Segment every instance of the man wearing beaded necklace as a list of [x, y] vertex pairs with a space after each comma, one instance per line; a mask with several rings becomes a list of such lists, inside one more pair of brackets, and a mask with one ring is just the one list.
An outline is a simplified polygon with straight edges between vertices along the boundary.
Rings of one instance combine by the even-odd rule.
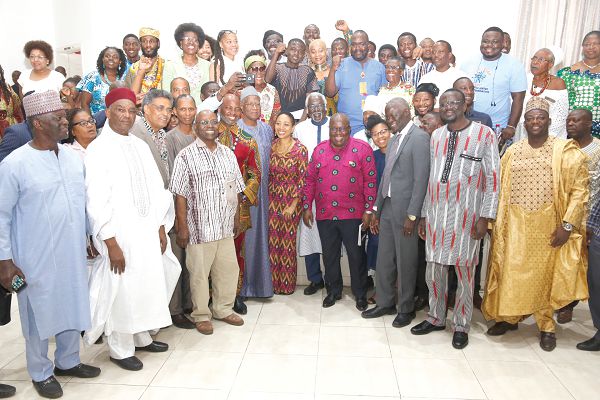
[[449, 267], [454, 266], [458, 279], [458, 288], [453, 315], [454, 333], [452, 344], [454, 348], [461, 349], [467, 346], [473, 303], [474, 270], [479, 256], [479, 242], [487, 231], [488, 221], [495, 218], [498, 201], [499, 156], [497, 149], [495, 133], [488, 127], [468, 120], [465, 115], [466, 105], [463, 93], [455, 89], [449, 89], [440, 97], [440, 110], [442, 119], [447, 125], [435, 131], [431, 138], [431, 164], [427, 194], [421, 215], [425, 216], [419, 222], [419, 234], [426, 242], [426, 280], [429, 291], [429, 302], [430, 310], [426, 320], [410, 329], [412, 334], [421, 335], [446, 328], [447, 280]]
[[234, 239], [236, 254], [240, 270], [238, 281], [238, 288], [233, 310], [240, 314], [247, 314], [247, 309], [239, 295], [241, 291], [244, 275], [245, 264], [243, 254], [245, 233], [252, 225], [250, 213], [250, 206], [257, 204], [261, 175], [259, 150], [255, 139], [249, 134], [240, 129], [237, 124], [237, 114], [241, 113], [240, 100], [236, 95], [226, 94], [219, 109], [220, 121], [217, 128], [219, 133], [219, 142], [228, 147], [234, 152], [245, 184], [245, 188], [241, 196], [239, 215], [239, 234]]
[[[160, 33], [157, 29], [149, 28], [141, 28], [139, 34], [142, 51], [142, 57], [131, 66], [125, 79], [127, 87], [133, 90], [136, 95], [145, 95], [149, 90], [161, 87], [164, 64], [165, 60], [158, 55], [158, 51], [160, 47]], [[138, 101], [140, 100], [140, 96], [138, 96]]]

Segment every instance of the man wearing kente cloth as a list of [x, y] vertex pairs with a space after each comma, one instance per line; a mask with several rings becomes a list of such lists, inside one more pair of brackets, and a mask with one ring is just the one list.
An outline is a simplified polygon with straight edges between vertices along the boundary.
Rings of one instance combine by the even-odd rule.
[[236, 157], [245, 185], [245, 189], [242, 193], [242, 200], [239, 205], [240, 233], [234, 240], [237, 258], [240, 270], [238, 282], [237, 294], [233, 308], [235, 312], [243, 315], [247, 313], [247, 309], [240, 296], [243, 281], [244, 269], [244, 246], [245, 232], [251, 228], [250, 206], [256, 206], [261, 176], [261, 168], [259, 152], [257, 143], [251, 135], [238, 127], [237, 122], [241, 113], [240, 99], [236, 95], [228, 94], [223, 97], [223, 102], [219, 108], [220, 120], [218, 127], [219, 136], [218, 141], [232, 150]]
[[509, 148], [501, 160], [501, 188], [497, 218], [493, 227], [492, 242], [486, 292], [482, 307], [485, 318], [496, 322], [488, 331], [488, 335], [499, 336], [510, 330], [516, 330], [518, 322], [533, 314], [540, 332], [540, 347], [546, 351], [551, 351], [556, 347], [554, 311], [576, 300], [583, 300], [589, 296], [586, 281], [587, 259], [585, 252], [584, 221], [589, 194], [587, 159], [573, 140], [565, 140], [547, 135], [551, 121], [548, 114], [549, 104], [543, 99], [534, 96], [526, 105], [523, 123], [529, 138], [520, 141]]
[[159, 30], [145, 27], [140, 29], [139, 36], [142, 52], [142, 57], [131, 66], [127, 72], [125, 83], [136, 95], [139, 103], [145, 94], [152, 89], [161, 88], [165, 60], [158, 55], [158, 51], [160, 47], [160, 34]]

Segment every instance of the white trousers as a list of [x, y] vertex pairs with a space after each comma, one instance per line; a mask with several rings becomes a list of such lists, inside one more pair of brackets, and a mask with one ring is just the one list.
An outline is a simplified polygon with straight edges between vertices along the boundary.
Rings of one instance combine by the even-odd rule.
[[118, 360], [128, 358], [134, 356], [135, 352], [135, 347], [144, 347], [151, 344], [153, 340], [148, 331], [146, 331], [134, 334], [122, 333], [113, 331], [111, 335], [107, 337], [107, 341], [111, 358], [118, 359]]

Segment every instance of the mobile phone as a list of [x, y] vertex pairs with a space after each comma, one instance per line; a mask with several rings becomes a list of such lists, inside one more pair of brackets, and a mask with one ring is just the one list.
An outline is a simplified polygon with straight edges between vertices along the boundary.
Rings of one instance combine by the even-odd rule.
[[243, 82], [247, 84], [252, 85], [255, 83], [255, 75], [253, 74], [244, 74], [243, 76], [242, 74]]
[[13, 290], [17, 293], [21, 290], [27, 286], [27, 284], [24, 279], [20, 276], [19, 275], [15, 275], [12, 279], [12, 281], [11, 285]]

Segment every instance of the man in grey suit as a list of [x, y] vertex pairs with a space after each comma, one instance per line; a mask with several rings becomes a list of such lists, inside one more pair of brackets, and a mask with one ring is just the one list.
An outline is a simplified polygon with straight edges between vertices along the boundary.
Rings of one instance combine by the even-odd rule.
[[379, 246], [376, 267], [377, 306], [362, 313], [362, 318], [375, 318], [388, 314], [398, 314], [392, 324], [395, 328], [408, 325], [415, 316], [414, 307], [414, 293], [417, 274], [417, 249], [418, 245], [417, 222], [421, 215], [421, 209], [426, 194], [430, 161], [430, 137], [426, 132], [413, 124], [408, 103], [403, 98], [393, 98], [385, 108], [386, 119], [394, 135], [389, 144], [385, 160], [385, 167], [377, 195], [375, 215], [371, 224], [372, 233], [379, 233]]

